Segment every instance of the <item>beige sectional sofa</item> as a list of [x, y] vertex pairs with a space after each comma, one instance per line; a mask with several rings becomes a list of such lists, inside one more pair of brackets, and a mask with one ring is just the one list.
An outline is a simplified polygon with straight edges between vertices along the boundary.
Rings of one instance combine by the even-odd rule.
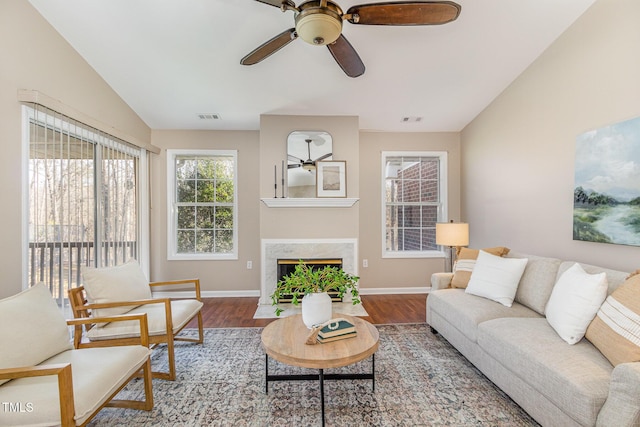
[[[437, 273], [431, 277], [432, 290], [427, 299], [427, 324], [456, 348], [472, 363], [543, 426], [640, 426], [640, 362], [618, 364], [615, 368], [601, 352], [585, 338], [572, 346], [561, 339], [544, 317], [545, 307], [558, 278], [576, 262], [510, 252], [506, 257], [529, 259], [519, 283], [513, 305], [508, 307], [488, 299], [466, 293], [465, 289], [449, 288], [453, 273]], [[609, 294], [624, 282], [630, 273], [581, 264], [585, 272], [592, 274], [606, 272]]]

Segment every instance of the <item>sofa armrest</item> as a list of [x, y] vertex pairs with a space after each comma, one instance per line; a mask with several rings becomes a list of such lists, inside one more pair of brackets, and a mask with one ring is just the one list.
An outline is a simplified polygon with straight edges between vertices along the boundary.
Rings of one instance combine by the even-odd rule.
[[640, 424], [640, 362], [634, 362], [632, 363], [624, 363], [616, 366], [612, 372], [608, 397], [599, 413], [597, 420], [597, 426], [636, 426]]
[[[76, 326], [88, 324], [117, 322], [124, 321], [138, 321], [140, 330], [140, 345], [144, 346], [148, 348], [149, 346], [148, 322], [146, 312], [141, 314], [129, 314], [109, 316], [72, 319], [67, 320], [67, 324], [71, 326]], [[103, 343], [84, 342], [79, 339], [74, 339], [74, 344], [76, 349], [100, 346], [104, 346]], [[119, 343], [115, 340], [109, 345], [132, 345], [127, 342]]]
[[73, 388], [71, 363], [65, 363], [63, 364], [56, 364], [0, 369], [0, 380], [14, 379], [56, 375], [57, 379], [59, 395], [60, 414], [62, 427], [70, 427], [76, 425], [74, 418], [75, 412]]
[[432, 274], [431, 279], [431, 290], [433, 291], [450, 287], [451, 281], [453, 277], [453, 273], [447, 272], [440, 272]]

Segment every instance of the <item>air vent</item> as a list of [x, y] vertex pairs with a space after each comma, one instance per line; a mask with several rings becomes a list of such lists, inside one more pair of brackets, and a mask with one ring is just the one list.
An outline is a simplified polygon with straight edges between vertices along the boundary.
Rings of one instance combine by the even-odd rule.
[[220, 120], [221, 118], [219, 114], [215, 113], [201, 113], [197, 115], [200, 120]]
[[423, 118], [424, 117], [410, 116], [406, 116], [408, 117], [403, 117], [401, 120], [401, 122], [406, 123], [412, 123], [421, 122]]

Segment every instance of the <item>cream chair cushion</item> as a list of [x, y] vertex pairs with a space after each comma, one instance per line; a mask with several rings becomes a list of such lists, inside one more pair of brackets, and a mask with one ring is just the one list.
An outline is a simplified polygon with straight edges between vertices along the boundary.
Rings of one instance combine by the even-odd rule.
[[[72, 348], [69, 331], [63, 315], [46, 286], [41, 283], [13, 296], [0, 300], [0, 368], [11, 368], [37, 365], [48, 358]], [[6, 382], [6, 380], [0, 380], [0, 385]], [[1, 403], [8, 400], [0, 400]], [[13, 402], [18, 400], [9, 399]]]
[[[44, 361], [41, 365], [71, 363], [75, 410], [75, 420], [78, 425], [86, 421], [90, 415], [98, 409], [118, 387], [136, 372], [143, 367], [150, 352], [148, 348], [137, 345], [131, 346], [89, 348], [65, 351]], [[7, 426], [25, 425], [38, 426], [60, 425], [60, 416], [59, 395], [56, 376], [37, 377], [16, 379], [0, 387], [0, 402], [29, 402], [33, 411], [14, 412], [6, 411], [0, 413], [0, 425]]]
[[[139, 336], [139, 329], [138, 322], [134, 321], [126, 321], [124, 322], [116, 322], [108, 324], [101, 328], [93, 328], [88, 331], [87, 335], [90, 340], [110, 339], [119, 338], [127, 338]], [[193, 318], [203, 306], [202, 302], [195, 299], [190, 299], [186, 300], [171, 300], [173, 334], [175, 334], [185, 326], [189, 320]], [[129, 314], [147, 313], [147, 316], [149, 336], [166, 334], [165, 307], [164, 303], [157, 304], [147, 304], [139, 306], [130, 311]]]
[[[143, 273], [139, 265], [136, 261], [131, 261], [121, 265], [113, 267], [95, 268], [85, 266], [81, 269], [85, 291], [89, 303], [105, 303], [131, 301], [146, 299], [151, 299], [152, 295], [148, 280]], [[127, 313], [134, 307], [130, 306], [118, 307], [93, 310], [93, 317], [109, 316]], [[104, 326], [103, 323], [98, 326]]]

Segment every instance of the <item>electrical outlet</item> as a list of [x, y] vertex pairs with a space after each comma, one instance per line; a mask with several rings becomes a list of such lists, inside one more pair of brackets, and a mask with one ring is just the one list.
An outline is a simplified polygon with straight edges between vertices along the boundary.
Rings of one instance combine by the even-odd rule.
[[367, 268], [368, 266], [368, 259], [363, 259], [362, 264], [363, 268]]
[[250, 269], [248, 270], [252, 269], [252, 261], [247, 261], [247, 269]]

